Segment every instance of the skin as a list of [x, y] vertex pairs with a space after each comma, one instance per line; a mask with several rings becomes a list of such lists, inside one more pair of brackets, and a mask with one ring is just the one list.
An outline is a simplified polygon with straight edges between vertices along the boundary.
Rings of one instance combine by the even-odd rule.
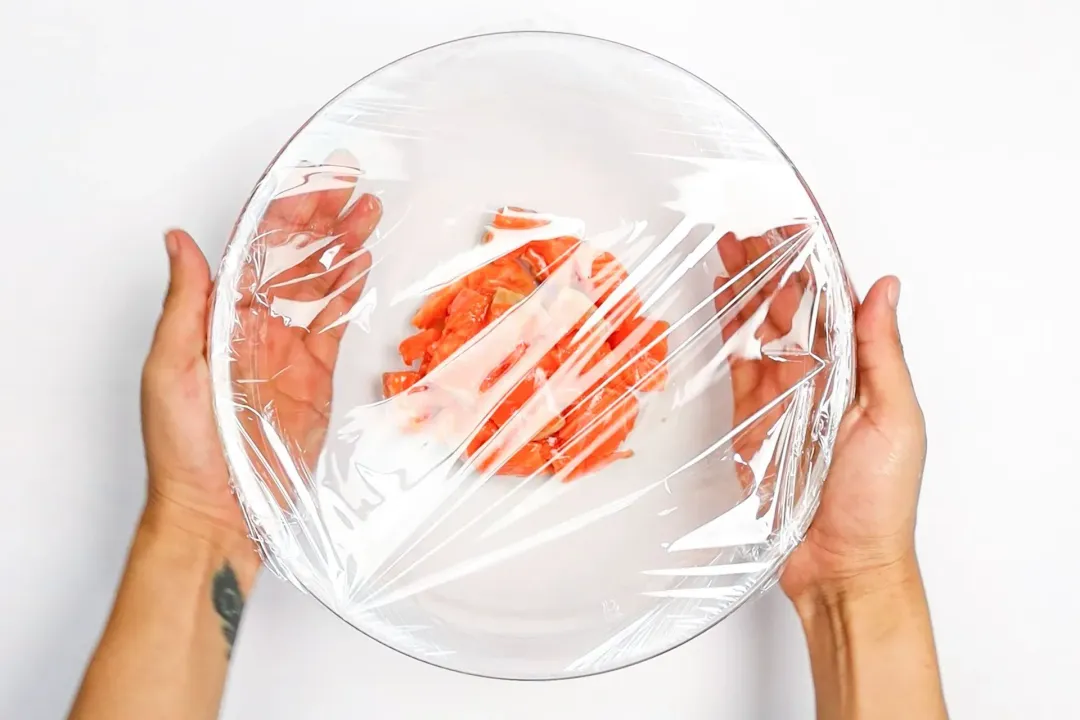
[[[855, 327], [857, 377], [855, 398], [841, 422], [820, 506], [806, 537], [790, 557], [779, 582], [797, 610], [809, 643], [819, 719], [936, 720], [947, 718], [927, 604], [915, 551], [914, 531], [926, 449], [925, 423], [904, 357], [897, 321], [900, 281], [887, 276], [875, 283], [856, 310]], [[735, 349], [754, 345], [734, 337], [750, 331], [763, 345], [790, 336], [801, 299], [814, 290], [807, 272], [793, 273], [784, 281], [784, 262], [769, 253], [798, 242], [800, 227], [790, 227], [741, 241], [728, 234], [717, 247], [730, 277], [718, 279], [717, 307], [727, 319], [723, 334]], [[730, 360], [736, 422], [752, 421], [759, 408], [779, 399], [816, 365], [807, 351], [827, 358], [824, 326], [817, 321], [811, 349], [791, 340], [768, 353], [745, 353]], [[760, 478], [754, 478], [749, 462], [764, 446], [766, 435], [788, 407], [784, 401], [752, 423], [734, 441], [736, 468], [746, 488], [755, 488], [765, 504], [776, 478], [776, 462], [770, 458]], [[736, 301], [741, 291], [754, 283], [761, 287], [744, 306]]]
[[[137, 529], [114, 608], [71, 711], [71, 720], [199, 720], [217, 717], [229, 659], [243, 601], [251, 589], [260, 561], [231, 488], [212, 410], [206, 331], [212, 284], [208, 263], [191, 237], [180, 230], [165, 236], [170, 268], [169, 289], [142, 378], [142, 421], [149, 476], [146, 505]], [[237, 384], [252, 407], [275, 407], [274, 417], [282, 436], [311, 438], [304, 464], [312, 468], [326, 430], [333, 368], [345, 326], [331, 327], [359, 298], [371, 256], [362, 248], [382, 214], [377, 199], [364, 195], [345, 212], [349, 192], [329, 191], [273, 204], [258, 255], [311, 242], [307, 234], [340, 236], [335, 261], [326, 268], [316, 254], [253, 290], [261, 295], [259, 304], [246, 294], [237, 309], [246, 323], [241, 334], [250, 339], [261, 333], [259, 342], [237, 342], [236, 377], [251, 377], [256, 360], [276, 378], [255, 392], [250, 385]], [[321, 298], [337, 295], [306, 328], [290, 328], [268, 316], [265, 308], [277, 297], [301, 301]], [[255, 450], [267, 455], [264, 436], [252, 433]]]
[[840, 423], [836, 452], [818, 512], [803, 544], [793, 552], [780, 583], [793, 602], [808, 636], [819, 718], [923, 718], [931, 720], [947, 719], [927, 602], [916, 558], [914, 538], [917, 506], [926, 449], [925, 424], [903, 355], [896, 315], [901, 283], [890, 276], [873, 285], [858, 311], [856, 321], [858, 373], [856, 402]]
[[[173, 230], [165, 241], [170, 261], [170, 288], [143, 377], [142, 410], [149, 479], [148, 496], [114, 609], [71, 712], [72, 720], [209, 720], [217, 716], [239, 613], [260, 564], [233, 494], [212, 413], [205, 330], [212, 283], [206, 260], [188, 234]], [[793, 554], [780, 582], [802, 619], [810, 651], [820, 720], [914, 718], [933, 720], [946, 717], [928, 613], [914, 549], [915, 516], [925, 450], [924, 424], [903, 357], [896, 322], [899, 281], [886, 277], [873, 286], [856, 313], [858, 388], [856, 400], [842, 421], [822, 504], [805, 542]], [[274, 408], [272, 416], [281, 436], [306, 439], [305, 470], [312, 471], [326, 430], [333, 369], [345, 323], [334, 327], [359, 297], [371, 257], [363, 248], [382, 211], [376, 200], [363, 198], [347, 209], [348, 193], [330, 191], [299, 196], [271, 207], [258, 256], [288, 243], [304, 248], [305, 233], [340, 235], [338, 253], [328, 267], [319, 251], [281, 276], [256, 281], [254, 269], [240, 305], [242, 335], [253, 342], [237, 342], [236, 378], [275, 376], [272, 383], [236, 386], [253, 409]], [[775, 398], [805, 367], [771, 361], [735, 358], [731, 364], [737, 420], [746, 419], [762, 399]], [[307, 328], [288, 328], [260, 311], [275, 299], [312, 300], [338, 293]], [[791, 290], [781, 287], [765, 333], [780, 337], [790, 325], [781, 296], [806, 291], [806, 276], [795, 276]], [[732, 238], [721, 241], [720, 251], [727, 268], [745, 269], [769, 244], [731, 246]], [[735, 446], [740, 458], [759, 450], [763, 436], [751, 426]], [[731, 332], [754, 315], [752, 307], [734, 319]], [[265, 438], [252, 432], [253, 451], [263, 451]]]

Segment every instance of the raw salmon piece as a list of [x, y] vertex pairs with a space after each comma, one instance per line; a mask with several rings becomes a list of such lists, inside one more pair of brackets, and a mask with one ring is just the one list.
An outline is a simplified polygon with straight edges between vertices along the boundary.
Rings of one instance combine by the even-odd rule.
[[[668, 366], [651, 355], [643, 355], [619, 373], [618, 377], [612, 381], [612, 387], [641, 392], [658, 392], [664, 389], [668, 380], [669, 374]], [[621, 367], [620, 363], [617, 367]]]
[[541, 240], [528, 243], [520, 252], [520, 258], [539, 280], [545, 280], [560, 266], [570, 258], [581, 242], [578, 238], [568, 236], [547, 240]]
[[533, 441], [527, 443], [513, 455], [505, 461], [498, 470], [498, 474], [516, 476], [529, 476], [545, 468], [551, 459], [551, 452], [549, 446], [545, 443]]
[[493, 322], [507, 312], [515, 305], [523, 299], [524, 295], [502, 288], [498, 288], [493, 295], [487, 318], [488, 323]]
[[399, 394], [414, 385], [421, 377], [419, 373], [414, 371], [384, 372], [382, 380], [383, 392], [384, 398], [389, 398]]
[[484, 325], [491, 300], [489, 296], [466, 287], [461, 289], [449, 305], [445, 322], [445, 334], [457, 333], [465, 335], [467, 340], [476, 334]]
[[566, 424], [557, 434], [559, 453], [571, 457], [584, 456], [599, 458], [615, 453], [632, 430], [636, 421], [638, 410], [637, 399], [631, 394], [625, 394], [619, 389], [606, 386], [592, 393], [570, 410], [566, 417]]
[[[609, 252], [601, 252], [592, 260], [590, 277], [585, 281], [586, 291], [597, 307], [602, 306], [622, 283], [627, 281], [629, 274], [625, 267]], [[615, 325], [619, 325], [641, 314], [643, 304], [636, 289], [630, 288], [620, 295], [620, 298], [611, 310], [607, 311], [605, 317]]]
[[[666, 321], [637, 317], [626, 320], [615, 330], [611, 337], [612, 346], [625, 356], [631, 356], [655, 341], [649, 349], [647, 354], [662, 363], [666, 359], [668, 352], [668, 343], [666, 337], [662, 337], [668, 330], [670, 326]], [[619, 347], [625, 343], [626, 347]]]
[[511, 257], [500, 257], [488, 264], [470, 273], [465, 279], [465, 286], [486, 294], [493, 294], [497, 289], [502, 288], [521, 295], [527, 295], [535, 289], [536, 283], [532, 275], [515, 259]]
[[550, 349], [538, 363], [537, 367], [543, 371], [547, 377], [552, 377], [556, 372], [570, 356], [570, 352], [562, 344], [557, 344]]
[[441, 338], [442, 334], [438, 329], [428, 328], [408, 337], [399, 344], [399, 353], [405, 365], [410, 366], [418, 360], [423, 360], [435, 343]]
[[431, 328], [444, 319], [451, 304], [459, 292], [462, 286], [460, 282], [455, 282], [448, 286], [436, 291], [430, 296], [425, 301], [414, 315], [412, 319], [412, 324], [419, 329]]
[[438, 342], [433, 345], [430, 353], [421, 368], [425, 374], [432, 371], [452, 355], [469, 340], [471, 336], [463, 332], [453, 331], [444, 333]]
[[486, 392], [491, 389], [506, 372], [518, 362], [527, 351], [528, 345], [524, 343], [519, 343], [509, 355], [497, 364], [481, 383], [480, 388], [480, 392]]
[[536, 392], [547, 379], [541, 371], [534, 369], [524, 376], [520, 382], [509, 391], [492, 412], [491, 419], [495, 424], [501, 427], [507, 423], [514, 415]]
[[476, 454], [480, 449], [494, 434], [498, 428], [494, 423], [487, 421], [480, 429], [474, 437], [470, 441], [467, 447], [466, 452], [470, 457]]

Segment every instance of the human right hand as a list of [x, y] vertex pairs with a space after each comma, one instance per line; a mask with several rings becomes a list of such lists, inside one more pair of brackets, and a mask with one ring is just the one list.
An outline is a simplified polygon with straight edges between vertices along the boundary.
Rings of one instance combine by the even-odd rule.
[[[904, 720], [915, 717], [936, 720], [946, 717], [928, 607], [914, 551], [914, 527], [926, 447], [924, 422], [903, 355], [897, 325], [898, 279], [889, 276], [877, 281], [855, 313], [856, 396], [841, 421], [817, 512], [802, 543], [791, 554], [779, 582], [794, 604], [806, 634], [814, 680], [819, 720]], [[801, 242], [814, 242], [793, 226], [741, 241], [726, 235], [717, 248], [731, 278], [717, 280], [724, 289], [717, 301], [732, 318], [725, 326], [725, 338], [732, 344], [731, 373], [736, 424], [743, 428], [733, 442], [737, 473], [747, 490], [756, 493], [764, 509], [771, 506], [780, 468], [769, 438], [807, 382], [819, 399], [826, 390], [820, 363], [830, 361], [823, 308], [829, 297], [814, 288], [816, 279], [804, 271], [787, 272]], [[808, 324], [798, 310], [807, 306], [818, 310]]]
[[857, 381], [855, 401], [841, 421], [832, 462], [823, 490], [820, 506], [803, 543], [791, 554], [780, 584], [797, 605], [813, 603], [820, 595], [855, 594], [872, 591], [881, 583], [903, 583], [917, 573], [914, 549], [914, 528], [926, 448], [925, 423], [901, 348], [896, 311], [901, 284], [894, 276], [878, 280], [857, 310], [855, 324]]
[[[803, 543], [790, 555], [780, 585], [798, 605], [822, 593], [838, 593], [854, 582], [865, 583], [889, 571], [913, 572], [915, 514], [925, 454], [925, 427], [901, 348], [896, 315], [900, 287], [897, 279], [889, 276], [876, 283], [856, 312], [855, 327], [857, 380], [854, 402], [842, 419], [820, 505]], [[789, 266], [807, 243], [816, 241], [804, 225], [793, 225], [741, 240], [728, 233], [717, 246], [729, 277], [719, 278], [717, 303], [730, 317], [723, 330], [733, 352], [730, 362], [736, 425], [746, 425], [735, 440], [736, 470], [744, 487], [757, 491], [764, 507], [771, 502], [780, 467], [775, 456], [762, 466], [756, 456], [769, 447], [768, 439], [790, 408], [795, 388], [811, 382], [818, 397], [825, 391], [818, 365], [828, 359], [825, 295], [818, 298], [816, 317], [797, 324], [800, 309], [817, 293], [816, 281], [805, 268], [791, 273]]]
[[899, 337], [896, 310], [900, 288], [898, 279], [886, 276], [872, 287], [855, 316], [857, 383], [855, 401], [842, 420], [818, 511], [802, 544], [791, 554], [780, 584], [793, 601], [806, 635], [814, 679], [818, 720], [904, 720], [908, 718], [947, 719], [929, 609], [915, 553], [914, 528], [926, 446], [924, 418], [914, 392]]

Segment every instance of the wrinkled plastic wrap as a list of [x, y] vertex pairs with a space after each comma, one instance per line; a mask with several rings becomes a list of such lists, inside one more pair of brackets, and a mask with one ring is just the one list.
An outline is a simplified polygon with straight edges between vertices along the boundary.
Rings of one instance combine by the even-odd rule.
[[554, 678], [597, 673], [655, 656], [703, 631], [772, 584], [814, 514], [839, 422], [852, 394], [852, 295], [829, 230], [798, 173], [766, 134], [724, 96], [679, 68], [625, 46], [564, 34], [520, 33], [473, 38], [432, 48], [385, 67], [330, 102], [299, 131], [267, 170], [243, 212], [223, 260], [212, 314], [211, 357], [217, 416], [239, 499], [268, 566], [367, 634], [402, 652], [448, 668], [495, 677]]

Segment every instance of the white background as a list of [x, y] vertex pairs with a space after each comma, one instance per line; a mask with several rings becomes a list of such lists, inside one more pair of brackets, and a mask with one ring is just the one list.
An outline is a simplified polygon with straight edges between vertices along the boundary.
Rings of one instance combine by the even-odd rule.
[[[860, 288], [884, 272], [902, 277], [901, 328], [928, 419], [931, 444], [918, 531], [948, 698], [955, 719], [1075, 717], [1080, 644], [1073, 545], [1080, 498], [1076, 286], [1080, 96], [1079, 5], [1069, 0], [947, 0], [628, 3], [548, 0], [544, 3], [497, 1], [192, 0], [167, 4], [142, 0], [5, 0], [0, 7], [0, 349], [0, 455], [5, 511], [0, 537], [0, 718], [62, 718], [103, 623], [143, 495], [144, 471], [137, 417], [137, 380], [166, 279], [161, 232], [174, 224], [189, 227], [212, 257], [218, 255], [253, 181], [291, 131], [333, 94], [375, 68], [419, 47], [478, 31], [529, 27], [570, 30], [609, 37], [663, 55], [723, 89], [771, 131], [815, 188]], [[551, 684], [510, 684], [469, 678], [428, 667], [375, 645], [287, 586], [264, 576], [250, 600], [222, 714], [226, 719], [616, 719], [810, 718], [813, 702], [805, 649], [787, 602], [776, 592], [683, 648], [646, 664], [597, 678]]]

